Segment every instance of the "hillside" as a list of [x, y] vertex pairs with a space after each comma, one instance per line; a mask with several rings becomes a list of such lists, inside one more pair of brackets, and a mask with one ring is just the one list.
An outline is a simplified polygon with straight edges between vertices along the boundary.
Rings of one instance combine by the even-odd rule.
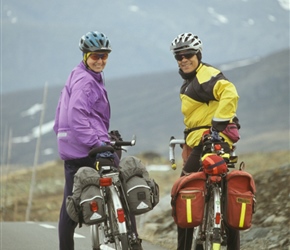
[[[290, 151], [279, 151], [277, 152], [239, 155], [239, 162], [244, 161], [246, 164], [246, 170], [253, 175], [256, 183], [257, 190], [256, 197], [257, 201], [256, 212], [253, 218], [253, 225], [251, 229], [241, 233], [242, 250], [263, 249], [288, 249], [289, 243], [289, 229], [290, 225], [289, 216], [289, 203], [287, 197], [287, 190], [279, 187], [289, 184], [289, 170], [290, 166], [289, 155]], [[138, 217], [139, 228], [142, 238], [164, 246], [169, 249], [174, 249], [176, 237], [175, 225], [171, 216], [170, 202], [168, 198], [173, 182], [177, 179], [180, 173], [180, 168], [176, 171], [159, 172], [157, 171], [150, 171], [150, 175], [159, 184], [161, 197], [160, 202], [153, 211], [148, 213], [143, 216]], [[50, 162], [37, 167], [36, 176], [36, 181], [30, 218], [31, 221], [58, 221], [59, 208], [62, 200], [63, 184], [63, 168], [61, 162]], [[31, 169], [23, 169], [17, 172], [6, 175], [6, 169], [3, 169], [1, 181], [1, 188], [2, 192], [1, 201], [1, 221], [24, 221], [26, 210], [31, 178]], [[154, 164], [166, 164], [169, 162], [165, 159], [152, 162], [152, 159], [142, 159], [147, 165]], [[272, 248], [267, 248], [271, 246], [276, 246]]]
[[[111, 130], [118, 129], [125, 139], [130, 139], [134, 133], [137, 137], [137, 145], [128, 151], [132, 154], [138, 154], [144, 152], [154, 152], [167, 158], [168, 150], [168, 144], [170, 136], [182, 137], [183, 125], [178, 94], [182, 80], [176, 71], [171, 71], [112, 80], [107, 80], [106, 83], [112, 108]], [[242, 138], [238, 144], [238, 153], [289, 149], [289, 50], [284, 50], [246, 65], [223, 71], [225, 75], [236, 85], [240, 98], [238, 112], [242, 127], [241, 132]], [[3, 155], [0, 162], [4, 164], [8, 161], [13, 164], [31, 165], [34, 161], [36, 142], [38, 136], [41, 105], [43, 98], [43, 89], [32, 89], [28, 91], [15, 92], [1, 95], [1, 151]], [[55, 87], [49, 85], [41, 141], [41, 148], [38, 162], [41, 163], [58, 159], [56, 139], [52, 129], [56, 105], [62, 86]], [[8, 141], [9, 129], [12, 137], [11, 154], [10, 158], [8, 152]], [[220, 65], [221, 68], [233, 65], [234, 63], [227, 65]]]

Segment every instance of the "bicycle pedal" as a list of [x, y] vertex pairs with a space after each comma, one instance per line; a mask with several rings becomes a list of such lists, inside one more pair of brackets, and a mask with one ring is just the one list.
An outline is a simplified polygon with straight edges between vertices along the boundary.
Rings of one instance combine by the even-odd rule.
[[132, 250], [143, 250], [142, 245], [142, 239], [136, 238], [135, 240], [130, 243]]
[[227, 246], [227, 240], [222, 240], [221, 245], [222, 246]]

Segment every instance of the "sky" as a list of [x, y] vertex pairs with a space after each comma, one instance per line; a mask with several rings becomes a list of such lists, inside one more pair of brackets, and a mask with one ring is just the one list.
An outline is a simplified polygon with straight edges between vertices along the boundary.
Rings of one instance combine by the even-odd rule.
[[48, 2], [43, 0], [19, 2], [18, 0], [2, 0], [1, 33], [1, 93], [44, 86], [46, 81], [50, 85], [63, 85], [69, 73], [80, 61], [82, 57], [78, 44], [80, 37], [90, 30], [98, 30], [103, 32], [110, 38], [113, 50], [109, 58], [105, 73], [106, 79], [119, 78], [175, 70], [177, 66], [169, 49], [171, 41], [179, 34], [183, 32], [192, 32], [198, 35], [204, 43], [203, 60], [213, 64], [219, 64], [242, 60], [271, 54], [273, 50], [283, 49], [289, 45], [289, 16], [290, 4], [289, 0], [223, 0], [210, 0], [206, 1], [190, 0], [184, 0], [182, 5], [173, 5], [164, 0], [152, 2], [146, 2], [135, 0], [126, 0], [122, 1], [110, 0], [104, 1], [72, 0], [68, 6], [65, 1], [52, 0]]

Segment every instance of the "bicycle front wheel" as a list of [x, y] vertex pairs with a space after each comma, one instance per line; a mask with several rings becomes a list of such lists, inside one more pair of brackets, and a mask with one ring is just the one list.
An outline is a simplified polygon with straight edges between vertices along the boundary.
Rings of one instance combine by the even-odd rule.
[[107, 204], [109, 221], [109, 225], [111, 233], [112, 239], [110, 239], [114, 242], [115, 248], [117, 250], [126, 250], [130, 249], [129, 247], [129, 243], [128, 234], [126, 228], [126, 222], [120, 222], [120, 220], [118, 217], [118, 209], [123, 209], [120, 201], [119, 197], [114, 189], [114, 187], [111, 187], [110, 190], [109, 198]]

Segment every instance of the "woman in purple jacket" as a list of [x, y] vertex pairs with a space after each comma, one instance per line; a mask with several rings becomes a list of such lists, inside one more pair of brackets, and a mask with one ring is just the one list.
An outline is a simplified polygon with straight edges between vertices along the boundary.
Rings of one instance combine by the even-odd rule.
[[[98, 31], [94, 31], [82, 36], [78, 46], [83, 53], [83, 60], [72, 71], [61, 93], [56, 112], [54, 130], [57, 135], [58, 148], [59, 154], [64, 163], [65, 177], [64, 198], [60, 213], [59, 226], [59, 250], [74, 250], [74, 232], [77, 225], [68, 215], [66, 211], [66, 197], [72, 194], [74, 175], [81, 166], [89, 166], [94, 167], [94, 162], [88, 155], [89, 150], [94, 147], [98, 147], [106, 144], [110, 140], [108, 135], [110, 116], [110, 106], [103, 78], [103, 71], [107, 62], [108, 56], [112, 49], [110, 42], [106, 35]], [[135, 249], [142, 249], [141, 244]]]
[[54, 130], [57, 135], [58, 148], [59, 154], [64, 163], [65, 177], [64, 198], [60, 213], [59, 226], [59, 250], [74, 250], [74, 241], [73, 239], [76, 223], [70, 219], [67, 213], [65, 204], [67, 196], [72, 195], [73, 181], [74, 175], [81, 166], [93, 166], [93, 160], [87, 156], [89, 151], [92, 147], [103, 145], [110, 140], [108, 134], [110, 115], [110, 105], [107, 97], [107, 93], [104, 85], [102, 72], [106, 65], [108, 56], [111, 51], [111, 45], [109, 40], [103, 33], [97, 32], [89, 32], [81, 38], [79, 45], [80, 50], [83, 52], [83, 59], [72, 71], [61, 93], [56, 112]]

